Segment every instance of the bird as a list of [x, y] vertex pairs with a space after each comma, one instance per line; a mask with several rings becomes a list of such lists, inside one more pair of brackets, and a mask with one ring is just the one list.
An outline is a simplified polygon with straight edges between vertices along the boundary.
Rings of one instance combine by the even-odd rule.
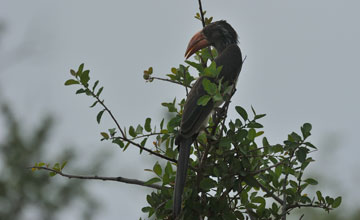
[[182, 201], [182, 196], [184, 189], [188, 166], [191, 146], [194, 141], [201, 130], [206, 127], [209, 118], [214, 109], [223, 103], [215, 103], [211, 100], [205, 105], [198, 105], [198, 99], [207, 94], [202, 84], [203, 80], [207, 79], [214, 83], [218, 82], [221, 78], [223, 83], [230, 85], [235, 86], [243, 64], [242, 55], [241, 51], [238, 45], [238, 35], [231, 25], [224, 20], [220, 20], [209, 24], [191, 38], [185, 53], [185, 58], [188, 59], [195, 53], [201, 49], [212, 45], [216, 50], [218, 55], [214, 60], [217, 67], [222, 66], [221, 71], [216, 79], [205, 76], [200, 76], [193, 85], [186, 99], [183, 109], [179, 132], [175, 139], [175, 144], [177, 144], [179, 152], [173, 198], [173, 219], [178, 219], [181, 213]]

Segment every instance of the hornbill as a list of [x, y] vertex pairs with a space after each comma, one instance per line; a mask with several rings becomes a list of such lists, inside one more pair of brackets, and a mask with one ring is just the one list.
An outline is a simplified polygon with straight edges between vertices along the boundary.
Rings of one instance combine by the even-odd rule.
[[206, 126], [210, 115], [215, 108], [223, 103], [214, 103], [211, 99], [205, 106], [196, 104], [199, 98], [208, 94], [203, 87], [202, 82], [206, 78], [216, 84], [221, 78], [223, 83], [235, 86], [239, 74], [242, 66], [242, 56], [240, 48], [238, 46], [238, 36], [234, 29], [224, 20], [220, 20], [209, 24], [193, 36], [189, 43], [184, 57], [187, 59], [196, 52], [201, 49], [208, 46], [212, 46], [218, 51], [218, 56], [214, 59], [217, 67], [222, 66], [222, 70], [216, 79], [204, 76], [199, 77], [190, 91], [185, 102], [181, 121], [179, 134], [177, 136], [175, 141], [179, 148], [179, 155], [177, 165], [177, 169], [173, 199], [173, 218], [175, 219], [179, 217], [181, 210], [182, 196], [185, 184], [187, 170], [188, 166], [190, 150], [191, 145], [196, 138], [200, 130]]

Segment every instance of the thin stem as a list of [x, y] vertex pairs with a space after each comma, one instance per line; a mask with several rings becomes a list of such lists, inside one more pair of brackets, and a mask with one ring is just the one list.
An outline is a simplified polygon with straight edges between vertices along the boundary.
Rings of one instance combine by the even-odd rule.
[[164, 81], [176, 84], [183, 86], [187, 88], [193, 88], [189, 85], [190, 86], [186, 86], [182, 83], [168, 79], [157, 77], [150, 77], [149, 80], [154, 79], [162, 81]]
[[108, 112], [108, 113], [114, 122], [121, 133], [123, 137], [125, 137], [125, 133], [124, 132], [120, 126], [120, 125], [112, 113], [107, 107], [104, 103], [104, 102], [100, 100], [99, 96], [97, 96], [94, 92], [89, 89], [89, 90], [94, 98], [102, 105], [106, 112]]
[[70, 179], [78, 179], [95, 180], [110, 181], [121, 182], [129, 184], [139, 185], [142, 186], [157, 189], [161, 189], [162, 187], [158, 185], [154, 184], [146, 184], [146, 182], [144, 181], [139, 180], [135, 179], [131, 179], [122, 177], [111, 177], [91, 176], [84, 176], [78, 175], [66, 174], [61, 171], [52, 169], [47, 167], [35, 166], [29, 168], [34, 169], [45, 170], [50, 171], [60, 175], [64, 177], [66, 177]]
[[205, 27], [205, 23], [204, 14], [203, 12], [201, 0], [198, 0], [199, 5], [199, 9], [202, 23], [202, 26]]
[[174, 159], [161, 154], [151, 150], [147, 148], [140, 145], [140, 144], [133, 141], [125, 137], [126, 138], [122, 137], [118, 137], [121, 139], [124, 141], [125, 141], [145, 151], [151, 154], [167, 160], [172, 162], [177, 163], [177, 160]]
[[[199, 6], [200, 15], [203, 28], [206, 26], [204, 15], [204, 12], [203, 12], [201, 0], [198, 0]], [[215, 60], [214, 59], [213, 56], [211, 52], [211, 48], [210, 46], [206, 48], [210, 51], [209, 52], [211, 57], [211, 61]]]
[[106, 112], [108, 112], [108, 113], [114, 122], [121, 133], [122, 137], [118, 137], [121, 139], [149, 153], [154, 155], [172, 162], [176, 163], [178, 162], [174, 159], [170, 158], [166, 156], [151, 150], [147, 148], [140, 145], [140, 144], [133, 141], [127, 138], [125, 134], [121, 128], [119, 123], [118, 123], [116, 119], [112, 113], [108, 108], [103, 101], [101, 101], [99, 97], [92, 91], [90, 91], [93, 96], [94, 97], [95, 97], [98, 102], [102, 105]]

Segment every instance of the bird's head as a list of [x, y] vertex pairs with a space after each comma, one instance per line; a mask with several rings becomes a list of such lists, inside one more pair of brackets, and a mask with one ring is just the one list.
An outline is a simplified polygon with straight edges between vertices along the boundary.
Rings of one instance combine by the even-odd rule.
[[201, 49], [207, 46], [214, 46], [219, 53], [229, 45], [238, 43], [238, 37], [236, 31], [232, 28], [230, 24], [223, 20], [219, 20], [208, 25], [200, 31], [193, 36], [189, 43], [185, 54], [185, 58], [187, 59], [196, 52]]

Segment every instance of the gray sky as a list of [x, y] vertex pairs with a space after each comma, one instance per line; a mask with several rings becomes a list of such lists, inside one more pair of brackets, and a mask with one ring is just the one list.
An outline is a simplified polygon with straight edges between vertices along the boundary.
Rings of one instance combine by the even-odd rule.
[[[105, 89], [102, 95], [123, 126], [142, 124], [146, 117], [162, 118], [163, 110], [159, 103], [184, 96], [183, 89], [161, 82], [145, 83], [142, 77], [143, 70], [153, 65], [155, 75], [162, 77], [184, 61], [183, 56], [188, 42], [193, 34], [202, 27], [192, 16], [198, 11], [197, 1], [72, 1], [68, 0], [56, 1], [41, 0], [23, 1], [0, 0], [0, 20], [6, 23], [6, 34], [0, 43], [0, 92], [14, 107], [18, 115], [29, 128], [45, 113], [55, 113], [57, 120], [57, 126], [49, 144], [49, 153], [55, 156], [58, 149], [73, 143], [78, 147], [84, 161], [89, 160], [94, 153], [106, 150], [112, 153], [111, 166], [102, 174], [143, 179], [151, 177], [142, 170], [153, 166], [152, 159], [138, 155], [137, 148], [124, 153], [114, 146], [99, 142], [99, 132], [114, 126], [107, 116], [99, 127], [95, 119], [97, 111], [87, 107], [93, 102], [89, 97], [74, 95], [75, 88], [63, 86], [64, 81], [70, 77], [67, 71], [83, 62], [91, 71], [92, 79], [98, 79]], [[320, 148], [313, 156], [317, 161], [311, 169], [311, 175], [324, 175], [329, 182], [320, 182], [319, 188], [335, 185], [339, 191], [327, 191], [332, 197], [348, 192], [343, 199], [343, 206], [351, 207], [351, 203], [360, 202], [360, 193], [357, 188], [357, 183], [360, 179], [359, 166], [358, 126], [360, 122], [359, 87], [359, 60], [360, 43], [359, 12], [360, 2], [352, 0], [287, 1], [283, 0], [265, 1], [204, 1], [203, 6], [215, 20], [225, 19], [238, 31], [241, 50], [247, 58], [237, 86], [238, 90], [233, 99], [233, 105], [240, 105], [249, 110], [251, 105], [260, 113], [266, 113], [267, 117], [262, 121], [265, 127], [265, 134], [272, 144], [281, 141], [292, 131], [297, 131], [305, 121], [313, 124], [313, 136], [310, 140]], [[91, 182], [90, 187], [103, 203], [104, 210], [98, 214], [97, 219], [118, 219], [119, 215], [132, 219], [138, 219], [141, 214], [141, 208], [146, 204], [145, 197], [148, 190], [135, 186], [115, 183]], [[75, 169], [78, 163], [69, 161], [68, 170]], [[232, 109], [228, 117], [237, 117]]]

